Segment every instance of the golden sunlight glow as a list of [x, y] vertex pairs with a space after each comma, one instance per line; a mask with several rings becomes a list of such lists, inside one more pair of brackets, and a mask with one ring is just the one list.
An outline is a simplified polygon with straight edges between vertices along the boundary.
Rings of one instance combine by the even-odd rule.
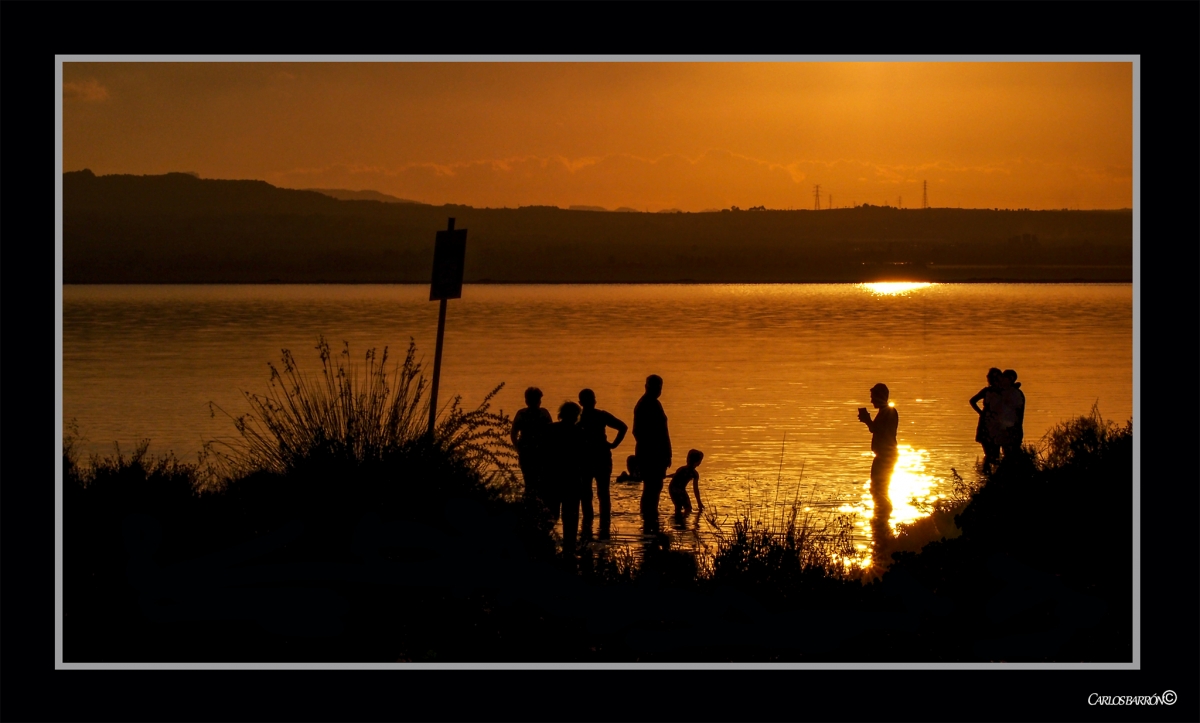
[[900, 523], [910, 523], [927, 515], [918, 505], [931, 503], [935, 497], [936, 480], [925, 472], [929, 455], [928, 451], [915, 449], [910, 445], [898, 445], [899, 455], [889, 488], [889, 496], [894, 507], [888, 523], [894, 532]]
[[858, 285], [868, 290], [877, 295], [886, 296], [902, 295], [935, 285], [927, 282], [876, 282], [872, 283], [863, 283]]
[[262, 180], [284, 187], [369, 190], [436, 205], [455, 203], [481, 207], [544, 205], [701, 211], [760, 206], [778, 210], [812, 208], [817, 184], [821, 209], [871, 205], [917, 209], [927, 201], [930, 208], [1131, 208], [1133, 199], [1133, 62], [386, 62], [139, 62], [64, 62], [62, 66], [62, 170], [142, 174], [193, 171], [205, 178]]
[[[936, 491], [939, 483], [937, 479], [927, 473], [926, 468], [929, 458], [929, 452], [906, 444], [898, 445], [898, 457], [889, 487], [888, 495], [893, 507], [888, 523], [894, 534], [900, 524], [911, 523], [928, 515], [922, 508], [933, 503], [939, 496]], [[856, 535], [869, 540], [872, 535], [870, 523], [874, 513], [874, 502], [870, 493], [870, 479], [863, 483], [860, 502], [841, 505], [837, 511], [855, 515]], [[865, 569], [870, 567], [870, 552], [867, 544], [857, 543], [858, 558], [843, 560], [848, 565], [853, 563]], [[865, 457], [872, 457], [872, 453], [864, 453]]]

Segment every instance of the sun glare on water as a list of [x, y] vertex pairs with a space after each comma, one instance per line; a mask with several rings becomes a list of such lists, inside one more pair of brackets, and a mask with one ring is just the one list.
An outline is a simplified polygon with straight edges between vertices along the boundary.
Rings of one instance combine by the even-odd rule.
[[[894, 535], [899, 525], [913, 522], [929, 514], [920, 507], [932, 504], [937, 498], [938, 480], [925, 471], [930, 456], [928, 450], [918, 449], [904, 444], [897, 446], [898, 456], [887, 494], [893, 506], [888, 523]], [[869, 539], [871, 529], [870, 524], [874, 511], [874, 504], [870, 492], [870, 478], [863, 482], [860, 502], [844, 504], [839, 508], [840, 512], [853, 514], [857, 517], [855, 524], [860, 534]], [[862, 557], [856, 560], [859, 565], [869, 566], [869, 544], [864, 540], [855, 545]]]
[[890, 296], [901, 295], [932, 286], [934, 284], [927, 282], [877, 282], [873, 283], [863, 283], [858, 285], [877, 295]]

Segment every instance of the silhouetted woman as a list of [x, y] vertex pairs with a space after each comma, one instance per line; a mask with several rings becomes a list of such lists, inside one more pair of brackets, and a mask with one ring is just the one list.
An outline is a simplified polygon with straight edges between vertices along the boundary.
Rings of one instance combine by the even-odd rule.
[[[581, 411], [580, 406], [569, 401], [561, 405], [558, 414], [559, 421], [550, 426], [547, 436], [548, 466], [546, 470], [546, 485], [552, 498], [551, 503], [552, 513], [556, 518], [561, 507], [564, 556], [573, 556], [581, 507], [585, 504], [590, 504], [590, 485], [586, 479], [588, 470], [585, 431], [577, 424]], [[585, 488], [588, 494], [585, 501]]]
[[[999, 368], [990, 368], [986, 377], [988, 384], [968, 401], [979, 417], [975, 440], [981, 444], [984, 452], [983, 463], [985, 470], [990, 470], [999, 458], [1001, 440], [996, 437], [997, 428], [999, 423], [998, 414], [1001, 403], [1002, 390], [1000, 386], [1002, 373]], [[977, 405], [980, 401], [984, 402], [982, 408]]]
[[512, 422], [511, 437], [513, 444], [517, 451], [519, 464], [525, 484], [525, 494], [528, 501], [550, 507], [542, 479], [545, 463], [544, 437], [552, 422], [549, 412], [540, 406], [543, 394], [537, 387], [530, 387], [525, 390], [524, 396], [527, 406], [517, 411]]

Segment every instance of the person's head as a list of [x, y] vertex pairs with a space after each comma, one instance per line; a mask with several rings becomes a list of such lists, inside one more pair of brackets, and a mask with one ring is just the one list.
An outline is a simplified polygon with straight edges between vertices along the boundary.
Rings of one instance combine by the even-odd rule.
[[694, 468], [700, 464], [704, 456], [703, 452], [695, 449], [690, 449], [687, 454], [686, 461], [687, 459], [687, 465]]
[[543, 393], [538, 387], [530, 387], [525, 390], [524, 395], [525, 401], [527, 406], [532, 409], [540, 408]]
[[660, 376], [652, 374], [647, 377], [645, 385], [646, 394], [654, 398], [658, 398], [661, 394], [663, 386], [663, 380]]
[[884, 383], [877, 383], [870, 390], [871, 401], [874, 407], [878, 409], [887, 405], [889, 397], [889, 389]]
[[1017, 381], [1017, 374], [1015, 370], [1009, 369], [1003, 371], [1001, 377], [1002, 383], [1006, 386], [1012, 386]]
[[578, 398], [580, 403], [584, 409], [593, 409], [596, 405], [596, 398], [592, 389], [584, 389], [579, 392]]
[[996, 385], [999, 383], [1003, 373], [999, 368], [990, 368], [987, 373], [987, 380], [990, 385]]
[[559, 420], [572, 424], [578, 420], [581, 412], [579, 405], [570, 401], [566, 401], [560, 407], [558, 413]]

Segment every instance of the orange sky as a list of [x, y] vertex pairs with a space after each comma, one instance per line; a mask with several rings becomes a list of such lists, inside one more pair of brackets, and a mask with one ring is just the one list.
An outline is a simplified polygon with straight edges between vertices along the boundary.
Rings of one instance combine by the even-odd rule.
[[813, 208], [813, 184], [821, 184], [823, 206], [855, 203], [921, 205], [921, 181], [928, 180], [930, 206], [1064, 208], [1132, 207], [1132, 63], [473, 63], [63, 63], [63, 170], [91, 169], [97, 174], [193, 171], [207, 178], [254, 178], [283, 187], [373, 189], [416, 201], [498, 207], [540, 204], [696, 210], [730, 207]]

